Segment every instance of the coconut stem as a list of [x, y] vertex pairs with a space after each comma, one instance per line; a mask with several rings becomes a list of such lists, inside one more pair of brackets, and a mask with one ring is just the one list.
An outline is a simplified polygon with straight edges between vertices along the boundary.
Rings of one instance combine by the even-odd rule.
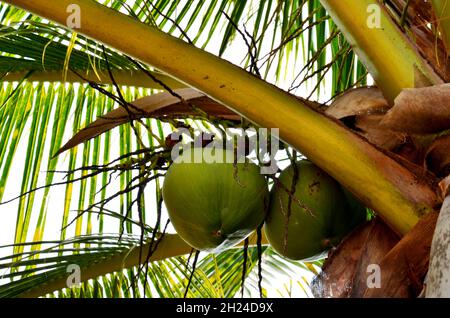
[[200, 251], [198, 250], [196, 250], [194, 260], [192, 267], [192, 271], [190, 276], [189, 279], [188, 283], [186, 287], [185, 293], [183, 298], [186, 298], [194, 275], [198, 258]]
[[243, 253], [243, 267], [242, 272], [241, 291], [241, 298], [243, 298], [244, 292], [244, 286], [246, 275], [247, 266], [248, 252], [249, 241], [247, 236], [244, 242]]
[[262, 230], [263, 222], [257, 229], [257, 242], [258, 262], [258, 287], [260, 295], [260, 298], [263, 298], [262, 279]]

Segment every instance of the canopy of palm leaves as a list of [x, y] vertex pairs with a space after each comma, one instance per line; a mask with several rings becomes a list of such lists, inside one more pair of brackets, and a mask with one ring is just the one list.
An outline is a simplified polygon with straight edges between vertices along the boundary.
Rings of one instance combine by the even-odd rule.
[[[193, 251], [185, 248], [171, 258], [156, 257], [143, 268], [136, 263], [121, 267], [122, 256], [137, 252], [143, 241], [151, 242], [154, 230], [163, 232], [166, 218], [156, 219], [164, 210], [161, 196], [162, 177], [154, 170], [154, 178], [147, 188], [141, 212], [135, 207], [136, 191], [119, 194], [140, 172], [129, 170], [114, 174], [107, 170], [87, 179], [88, 170], [79, 170], [63, 179], [59, 171], [73, 171], [80, 167], [104, 165], [119, 157], [146, 147], [158, 148], [180, 121], [202, 130], [211, 129], [219, 131], [229, 125], [228, 121], [188, 117], [176, 121], [147, 118], [134, 125], [124, 124], [58, 156], [52, 157], [71, 136], [109, 111], [120, 106], [116, 100], [89, 85], [95, 82], [107, 92], [116, 95], [118, 86], [127, 102], [160, 92], [163, 84], [175, 89], [186, 86], [150, 68], [145, 69], [117, 50], [102, 47], [99, 43], [18, 8], [0, 3], [0, 153], [0, 203], [38, 187], [58, 183], [56, 187], [45, 187], [0, 207], [2, 213], [1, 232], [0, 265], [2, 271], [0, 297], [12, 297], [26, 295], [38, 296], [54, 291], [40, 288], [48, 283], [66, 277], [69, 263], [92, 269], [98, 275], [83, 283], [81, 288], [69, 288], [51, 293], [50, 297], [182, 297], [190, 280], [189, 297], [232, 297], [239, 295], [243, 272], [245, 277], [245, 296], [258, 296], [258, 248], [250, 245], [247, 258], [241, 249], [232, 249], [218, 255], [201, 255], [192, 278]], [[155, 26], [198, 47], [236, 63], [256, 75], [304, 98], [325, 102], [352, 87], [365, 85], [371, 81], [364, 66], [324, 8], [319, 0], [277, 1], [268, 0], [248, 1], [222, 0], [138, 0], [134, 1], [98, 0], [102, 4], [149, 25]], [[308, 281], [322, 263], [291, 262], [277, 256], [270, 247], [264, 247], [262, 257], [262, 284], [264, 295], [291, 295], [292, 286], [271, 287], [270, 280], [283, 274], [308, 297]], [[432, 19], [429, 10], [419, 10], [421, 1], [396, 1], [384, 1], [389, 12], [409, 37], [421, 42], [420, 51], [430, 59], [430, 40], [436, 32], [426, 24]], [[91, 205], [119, 192], [112, 209]], [[298, 154], [288, 147], [282, 161]], [[446, 50], [439, 40], [437, 52], [439, 57]], [[449, 72], [441, 70], [439, 75], [445, 79]], [[143, 251], [139, 258], [145, 258], [147, 251]], [[241, 54], [236, 58], [235, 45]], [[249, 125], [244, 119], [239, 125]], [[76, 215], [89, 207], [88, 212]]]

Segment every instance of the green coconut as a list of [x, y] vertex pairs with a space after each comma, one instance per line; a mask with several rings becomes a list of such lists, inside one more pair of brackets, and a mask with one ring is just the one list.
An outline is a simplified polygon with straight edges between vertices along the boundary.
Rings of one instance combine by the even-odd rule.
[[261, 175], [259, 166], [249, 162], [233, 164], [233, 161], [223, 163], [226, 158], [233, 158], [233, 152], [217, 149], [213, 153], [221, 162], [210, 163], [211, 159], [205, 160], [204, 155], [204, 149], [197, 148], [192, 151], [192, 155], [183, 157], [202, 159], [198, 163], [192, 162], [174, 162], [169, 168], [164, 181], [163, 190], [163, 198], [172, 224], [178, 234], [190, 245], [199, 250], [217, 253], [235, 245], [244, 239], [264, 221], [265, 213], [265, 203], [268, 199], [268, 189], [265, 177]]
[[[367, 210], [366, 206], [361, 203], [352, 193], [345, 189], [346, 188], [341, 187], [342, 190], [346, 198], [348, 204], [348, 208], [344, 210], [344, 214], [340, 216], [338, 215], [339, 220], [334, 223], [333, 227], [338, 236], [342, 238], [351, 232], [354, 228], [367, 220]], [[339, 221], [343, 219], [346, 221]]]
[[321, 257], [326, 250], [335, 245], [356, 226], [364, 221], [366, 217], [366, 208], [360, 203], [347, 191], [342, 188], [338, 182], [308, 160], [302, 160], [297, 163], [297, 180], [294, 194], [290, 195], [289, 193], [293, 183], [294, 171], [292, 165], [283, 171], [279, 178], [279, 184], [275, 183], [270, 194], [270, 205], [264, 228], [266, 236], [271, 246], [280, 254], [288, 258], [296, 260], [314, 260]]

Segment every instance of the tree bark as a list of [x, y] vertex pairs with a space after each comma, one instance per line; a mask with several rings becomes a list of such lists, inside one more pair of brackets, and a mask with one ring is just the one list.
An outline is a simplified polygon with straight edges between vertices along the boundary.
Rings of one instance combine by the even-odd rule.
[[437, 224], [433, 238], [430, 256], [430, 264], [426, 284], [426, 298], [446, 297], [445, 298], [450, 297], [450, 219], [450, 195], [448, 195], [444, 201], [438, 219]]

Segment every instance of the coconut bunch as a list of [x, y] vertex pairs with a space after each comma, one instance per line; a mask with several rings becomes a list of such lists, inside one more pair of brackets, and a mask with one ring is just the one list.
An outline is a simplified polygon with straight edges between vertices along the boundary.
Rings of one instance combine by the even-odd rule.
[[[366, 208], [344, 189], [331, 177], [308, 160], [294, 162], [280, 174], [263, 175], [259, 166], [246, 158], [240, 158], [239, 162], [234, 162], [233, 150], [215, 148], [211, 151], [210, 139], [201, 142], [202, 147], [194, 148], [184, 153], [174, 163], [170, 157], [171, 148], [182, 140], [173, 140], [168, 136], [163, 157], [145, 156], [145, 165], [157, 160], [159, 165], [170, 165], [165, 176], [163, 188], [163, 197], [172, 225], [183, 240], [197, 250], [218, 253], [242, 242], [263, 225], [263, 239], [265, 244], [269, 244], [282, 256], [296, 260], [311, 260], [325, 257], [328, 250], [336, 245], [359, 224], [366, 220]], [[141, 118], [177, 119], [188, 116], [226, 121], [233, 125], [240, 125], [241, 118], [227, 108], [194, 89], [187, 88], [145, 97], [130, 103], [128, 108], [122, 107], [107, 113], [75, 134], [56, 154], [61, 153], [125, 123]], [[324, 105], [308, 102], [311, 107], [325, 109]], [[207, 155], [223, 159], [213, 163]]]
[[[163, 196], [172, 224], [179, 235], [189, 244], [198, 250], [217, 253], [233, 246], [244, 240], [264, 222], [264, 230], [268, 243], [282, 256], [296, 260], [313, 260], [324, 256], [324, 252], [335, 246], [355, 227], [366, 219], [366, 208], [344, 189], [332, 178], [308, 160], [302, 160], [291, 165], [277, 177], [271, 176], [275, 180], [269, 195], [268, 182], [257, 165], [246, 160], [240, 163], [235, 163], [225, 158], [233, 158], [233, 151], [213, 148], [213, 155], [219, 162], [212, 163], [206, 156], [212, 153], [210, 149], [196, 148], [183, 154], [184, 158], [173, 163], [168, 170], [164, 181]], [[201, 159], [194, 162], [194, 156]]]
[[[366, 209], [332, 178], [308, 161], [301, 161], [293, 164], [280, 174], [264, 178], [255, 164], [250, 162], [240, 163], [172, 163], [166, 175], [164, 201], [175, 229], [188, 244], [199, 250], [218, 252], [237, 244], [246, 238], [263, 222], [266, 239], [279, 254], [294, 259], [312, 259], [335, 246], [359, 224], [366, 219]], [[329, 106], [310, 103], [308, 105], [340, 121], [349, 128], [419, 175], [431, 176], [437, 182], [448, 174], [448, 133], [449, 125], [448, 114], [449, 86], [445, 84], [426, 88], [404, 90], [396, 99], [393, 105], [389, 104], [378, 88], [366, 87], [351, 90], [336, 98]], [[76, 134], [59, 152], [64, 151], [131, 120], [128, 112], [132, 112], [135, 118], [176, 118], [201, 116], [210, 120], [217, 119], [239, 125], [240, 117], [227, 108], [194, 89], [181, 89], [176, 91], [153, 95], [130, 103], [130, 109], [119, 108], [103, 116]], [[274, 181], [269, 194], [267, 178]], [[167, 164], [171, 163], [170, 158], [165, 158]], [[433, 103], [433, 108], [425, 107]]]

